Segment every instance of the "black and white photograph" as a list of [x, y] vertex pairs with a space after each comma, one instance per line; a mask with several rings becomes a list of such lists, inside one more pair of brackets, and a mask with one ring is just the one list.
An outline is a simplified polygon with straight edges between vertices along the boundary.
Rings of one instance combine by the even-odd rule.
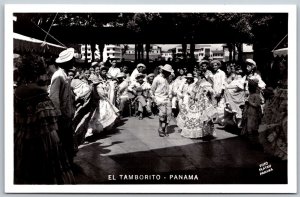
[[75, 193], [238, 193], [296, 193], [297, 180], [296, 169], [296, 83], [296, 6], [289, 5], [265, 6], [229, 6], [219, 5], [211, 6], [197, 5], [193, 6], [90, 5], [28, 5], [5, 5], [5, 186], [8, 193], [70, 192]]

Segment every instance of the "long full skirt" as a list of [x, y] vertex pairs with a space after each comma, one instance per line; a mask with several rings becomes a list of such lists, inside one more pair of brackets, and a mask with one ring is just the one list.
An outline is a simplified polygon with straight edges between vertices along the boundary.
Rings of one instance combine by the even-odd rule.
[[188, 98], [185, 98], [182, 103], [180, 111], [177, 118], [177, 124], [180, 129], [182, 129], [181, 135], [184, 137], [189, 138], [199, 138], [207, 136], [215, 136], [215, 132], [214, 125], [212, 121], [213, 117], [215, 117], [217, 113], [216, 109], [213, 106], [207, 99], [200, 100], [195, 102]]
[[54, 106], [50, 100], [38, 103], [35, 112], [23, 114], [15, 112], [15, 123], [14, 160], [15, 165], [14, 168], [15, 184], [73, 184], [75, 182], [69, 161], [66, 153], [59, 138], [57, 131], [58, 131], [57, 118], [56, 112]]
[[[105, 129], [111, 129], [114, 125], [119, 115], [119, 110], [107, 99], [100, 98], [98, 106], [94, 111], [92, 117], [89, 124], [89, 128], [90, 132], [92, 130], [93, 133], [98, 133], [104, 130]], [[91, 135], [89, 132], [87, 135]]]

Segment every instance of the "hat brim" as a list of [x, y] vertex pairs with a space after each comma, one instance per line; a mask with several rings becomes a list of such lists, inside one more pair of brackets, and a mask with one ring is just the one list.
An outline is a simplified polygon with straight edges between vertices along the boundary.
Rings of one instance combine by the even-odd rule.
[[205, 64], [209, 64], [209, 61], [205, 60], [203, 60], [199, 62], [199, 65]]
[[[55, 61], [57, 63], [63, 63], [68, 62], [74, 58], [75, 50], [72, 48], [68, 48], [70, 49], [67, 49], [64, 55], [64, 56], [61, 57], [60, 55]], [[63, 50], [62, 54], [64, 52]]]
[[246, 61], [246, 65], [256, 66], [256, 64], [252, 62]]
[[163, 68], [162, 69], [162, 70], [170, 73], [174, 72], [173, 68], [172, 70], [167, 70]]
[[93, 67], [94, 67], [99, 64], [96, 62], [95, 64], [95, 62], [90, 65]]
[[58, 63], [63, 63], [68, 62], [73, 59], [73, 57], [69, 57], [64, 59], [57, 58], [55, 62]]
[[221, 65], [221, 62], [217, 60], [213, 60], [212, 62], [211, 60], [211, 64], [215, 64], [215, 63], [219, 65]]

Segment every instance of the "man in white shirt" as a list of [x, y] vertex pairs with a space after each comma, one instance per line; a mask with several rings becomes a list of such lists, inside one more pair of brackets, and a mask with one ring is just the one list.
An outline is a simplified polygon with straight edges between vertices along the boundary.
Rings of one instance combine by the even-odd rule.
[[111, 67], [109, 69], [107, 74], [109, 78], [111, 78], [113, 80], [117, 80], [117, 75], [122, 72], [121, 71], [118, 67], [117, 69], [116, 64], [117, 64], [116, 60], [112, 60], [111, 65]]
[[61, 52], [56, 60], [56, 64], [60, 67], [54, 73], [51, 79], [50, 89], [49, 96], [53, 103], [59, 115], [58, 121], [58, 125], [59, 129], [58, 131], [59, 137], [66, 152], [70, 163], [73, 164], [73, 159], [75, 155], [74, 143], [73, 138], [74, 131], [72, 127], [72, 120], [74, 116], [75, 112], [75, 96], [72, 90], [71, 85], [71, 80], [67, 76], [67, 71], [73, 67], [74, 54], [74, 50], [72, 47]]
[[220, 69], [221, 65], [221, 62], [217, 60], [213, 60], [212, 62], [211, 60], [212, 71], [212, 75], [208, 77], [210, 77], [213, 83], [213, 89], [215, 94], [215, 98], [217, 103], [218, 119], [214, 122], [217, 122], [221, 124], [223, 124], [224, 118], [224, 108], [225, 106], [224, 93], [226, 82], [226, 74]]
[[172, 66], [168, 64], [166, 64], [166, 65], [162, 67], [162, 72], [158, 75], [155, 78], [152, 84], [151, 88], [154, 99], [155, 102], [158, 107], [159, 111], [159, 127], [158, 132], [160, 137], [162, 137], [167, 136], [166, 129], [171, 118], [172, 113], [171, 104], [171, 99], [169, 93], [170, 93], [169, 86], [168, 78], [171, 74], [173, 71]]

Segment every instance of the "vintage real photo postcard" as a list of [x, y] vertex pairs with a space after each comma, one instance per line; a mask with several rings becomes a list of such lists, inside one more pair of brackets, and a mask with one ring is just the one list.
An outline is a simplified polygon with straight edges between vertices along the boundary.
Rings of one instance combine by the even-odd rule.
[[55, 5], [15, 5], [5, 5], [5, 189], [7, 193], [293, 193], [297, 191], [296, 144], [296, 6], [290, 5], [86, 5], [67, 4]]

